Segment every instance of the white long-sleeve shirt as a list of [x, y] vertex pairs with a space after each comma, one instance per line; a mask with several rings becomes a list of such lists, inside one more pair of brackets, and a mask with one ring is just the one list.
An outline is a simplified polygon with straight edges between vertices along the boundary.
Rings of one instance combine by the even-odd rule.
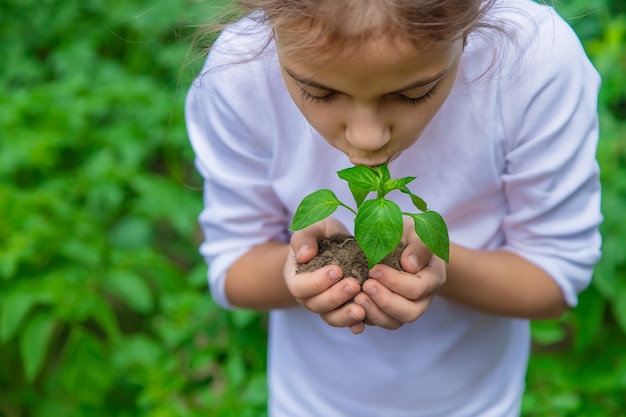
[[[569, 306], [577, 303], [577, 294], [589, 284], [594, 266], [600, 255], [600, 197], [599, 174], [595, 156], [598, 133], [596, 104], [599, 78], [570, 27], [549, 8], [524, 0], [510, 0], [491, 13], [506, 24], [516, 43], [502, 37], [472, 35], [462, 56], [459, 73], [449, 97], [416, 144], [389, 165], [392, 177], [418, 176], [409, 187], [445, 218], [453, 242], [480, 250], [505, 249], [519, 254], [547, 271], [560, 287]], [[335, 416], [410, 417], [519, 416], [530, 342], [529, 321], [487, 315], [437, 297], [420, 319], [393, 332], [370, 326], [358, 337], [343, 328], [331, 328], [317, 315], [301, 307], [270, 312], [268, 368], [271, 417], [331, 417]], [[343, 202], [353, 201], [346, 184], [335, 172], [351, 165], [347, 157], [329, 145], [306, 121], [287, 93], [272, 44], [257, 58], [254, 53], [264, 44], [268, 32], [249, 30], [256, 25], [248, 20], [223, 34], [212, 50], [204, 71], [188, 93], [186, 112], [189, 137], [197, 157], [197, 168], [205, 180], [205, 207], [199, 218], [206, 239], [199, 249], [209, 265], [209, 282], [213, 298], [227, 309], [232, 307], [223, 290], [227, 268], [252, 247], [270, 240], [288, 241], [292, 217], [302, 197], [320, 188], [331, 188]], [[351, 230], [353, 226], [352, 214], [340, 208], [333, 214]], [[414, 211], [406, 196], [399, 194], [396, 200], [404, 211]]]

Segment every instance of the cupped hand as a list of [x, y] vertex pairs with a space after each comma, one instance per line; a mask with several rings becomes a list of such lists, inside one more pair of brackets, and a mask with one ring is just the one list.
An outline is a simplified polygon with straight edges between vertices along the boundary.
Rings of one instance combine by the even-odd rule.
[[349, 276], [342, 280], [343, 272], [338, 265], [328, 265], [312, 272], [296, 274], [297, 263], [307, 263], [315, 257], [318, 251], [318, 239], [330, 236], [336, 233], [350, 233], [337, 219], [328, 218], [309, 227], [294, 233], [291, 239], [291, 248], [284, 270], [285, 281], [289, 290], [299, 304], [311, 311], [320, 315], [322, 319], [330, 325], [336, 327], [349, 327], [354, 334], [361, 333], [364, 329], [365, 310], [360, 306], [354, 303], [347, 303], [362, 290], [357, 280]]
[[370, 269], [370, 278], [363, 283], [363, 291], [354, 297], [354, 302], [365, 310], [365, 323], [393, 330], [397, 329], [406, 323], [414, 322], [424, 313], [439, 289], [446, 282], [446, 269], [445, 262], [433, 254], [421, 241], [415, 233], [412, 219], [405, 219], [403, 237], [403, 243], [407, 245], [401, 256], [401, 265], [404, 271], [400, 271], [385, 265], [379, 264]]

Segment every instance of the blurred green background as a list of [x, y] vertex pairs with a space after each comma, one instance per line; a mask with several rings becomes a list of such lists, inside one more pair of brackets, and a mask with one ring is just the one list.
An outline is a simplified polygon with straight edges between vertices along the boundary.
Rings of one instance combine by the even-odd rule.
[[[201, 207], [201, 183], [193, 167], [183, 119], [183, 99], [204, 57], [189, 48], [194, 25], [212, 18], [217, 1], [175, 0], [112, 0], [66, 1], [0, 0], [0, 236], [0, 416], [117, 416], [172, 416], [253, 417], [265, 415], [265, 315], [245, 311], [227, 312], [215, 306], [207, 292], [206, 267], [197, 251], [201, 236], [195, 222]], [[600, 106], [602, 130], [598, 156], [602, 168], [604, 224], [604, 254], [590, 288], [582, 294], [579, 306], [560, 320], [533, 323], [534, 346], [524, 404], [524, 416], [626, 416], [626, 88], [626, 3], [622, 0], [564, 0], [555, 5], [576, 30], [603, 78]]]

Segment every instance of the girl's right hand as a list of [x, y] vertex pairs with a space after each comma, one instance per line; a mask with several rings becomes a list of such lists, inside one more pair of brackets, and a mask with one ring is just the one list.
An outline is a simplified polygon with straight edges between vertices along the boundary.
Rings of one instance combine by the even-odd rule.
[[354, 334], [362, 333], [364, 329], [365, 310], [360, 306], [354, 303], [345, 304], [361, 291], [361, 287], [356, 279], [349, 277], [342, 279], [344, 273], [338, 265], [328, 265], [312, 272], [296, 274], [297, 263], [307, 263], [317, 255], [318, 247], [318, 239], [330, 236], [336, 233], [348, 233], [347, 229], [337, 220], [332, 218], [328, 218], [309, 227], [294, 233], [291, 239], [291, 247], [288, 259], [284, 268], [284, 276], [287, 287], [298, 303], [313, 312], [319, 314], [323, 320], [333, 327], [349, 327]]

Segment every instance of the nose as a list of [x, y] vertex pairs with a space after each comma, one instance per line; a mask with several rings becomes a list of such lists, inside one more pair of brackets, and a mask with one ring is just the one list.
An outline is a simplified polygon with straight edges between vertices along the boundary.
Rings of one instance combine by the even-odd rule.
[[358, 106], [353, 109], [346, 122], [345, 133], [346, 139], [357, 151], [365, 153], [371, 153], [381, 149], [390, 141], [391, 135], [391, 127], [385, 120], [380, 111], [374, 106]]

